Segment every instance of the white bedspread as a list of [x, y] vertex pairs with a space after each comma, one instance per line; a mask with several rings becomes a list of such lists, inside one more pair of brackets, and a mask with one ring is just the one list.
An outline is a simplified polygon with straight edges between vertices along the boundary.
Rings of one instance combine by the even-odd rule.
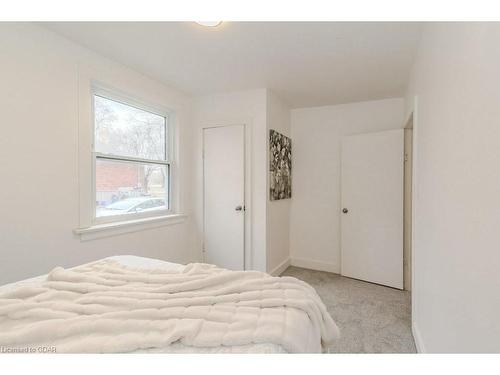
[[191, 264], [181, 268], [158, 267], [150, 269], [127, 267], [110, 258], [68, 270], [55, 268], [43, 282], [17, 287], [0, 295], [0, 346], [7, 347], [38, 346], [54, 346], [58, 352], [126, 352], [148, 350], [156, 350], [181, 344], [185, 346], [202, 348], [235, 347], [256, 344], [276, 344], [291, 352], [316, 352], [338, 337], [338, 329], [314, 290], [308, 284], [291, 277], [276, 278], [260, 272], [250, 271], [228, 271], [204, 264]]

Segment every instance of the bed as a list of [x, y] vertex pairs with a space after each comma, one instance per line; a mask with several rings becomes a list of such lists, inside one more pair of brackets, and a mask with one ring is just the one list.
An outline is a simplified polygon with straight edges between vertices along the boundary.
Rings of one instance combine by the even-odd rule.
[[125, 255], [106, 258], [69, 269], [58, 267], [46, 275], [6, 285], [0, 287], [0, 347], [16, 350], [47, 351], [78, 353], [112, 353], [117, 352], [140, 353], [259, 353], [322, 352], [339, 337], [339, 331], [314, 289], [302, 281], [289, 277], [273, 277], [257, 271], [228, 271], [212, 265], [195, 263], [184, 265], [148, 258]]

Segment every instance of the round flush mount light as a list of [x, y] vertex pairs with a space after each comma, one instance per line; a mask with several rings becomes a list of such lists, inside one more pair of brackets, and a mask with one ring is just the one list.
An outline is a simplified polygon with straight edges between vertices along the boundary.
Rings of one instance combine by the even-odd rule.
[[222, 22], [223, 21], [195, 21], [197, 24], [202, 26], [209, 27], [215, 27], [219, 26]]

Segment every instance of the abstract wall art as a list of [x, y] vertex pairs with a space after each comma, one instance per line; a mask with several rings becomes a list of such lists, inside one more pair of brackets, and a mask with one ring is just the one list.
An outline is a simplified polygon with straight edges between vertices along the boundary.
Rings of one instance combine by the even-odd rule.
[[270, 165], [270, 199], [271, 201], [291, 198], [292, 170], [292, 163], [291, 159], [292, 155], [291, 138], [271, 129], [269, 136], [270, 153], [269, 157]]

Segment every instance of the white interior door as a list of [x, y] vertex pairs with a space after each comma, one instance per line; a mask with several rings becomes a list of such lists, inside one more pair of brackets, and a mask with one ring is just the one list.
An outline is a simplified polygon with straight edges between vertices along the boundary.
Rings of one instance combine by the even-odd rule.
[[402, 289], [403, 285], [403, 181], [404, 159], [404, 133], [402, 129], [343, 137], [342, 144], [341, 191], [342, 196], [341, 243], [341, 273], [345, 276]]
[[245, 143], [244, 125], [235, 125], [209, 128], [203, 129], [204, 177], [204, 254], [205, 262], [215, 264], [221, 267], [234, 270], [244, 270], [244, 209]]

